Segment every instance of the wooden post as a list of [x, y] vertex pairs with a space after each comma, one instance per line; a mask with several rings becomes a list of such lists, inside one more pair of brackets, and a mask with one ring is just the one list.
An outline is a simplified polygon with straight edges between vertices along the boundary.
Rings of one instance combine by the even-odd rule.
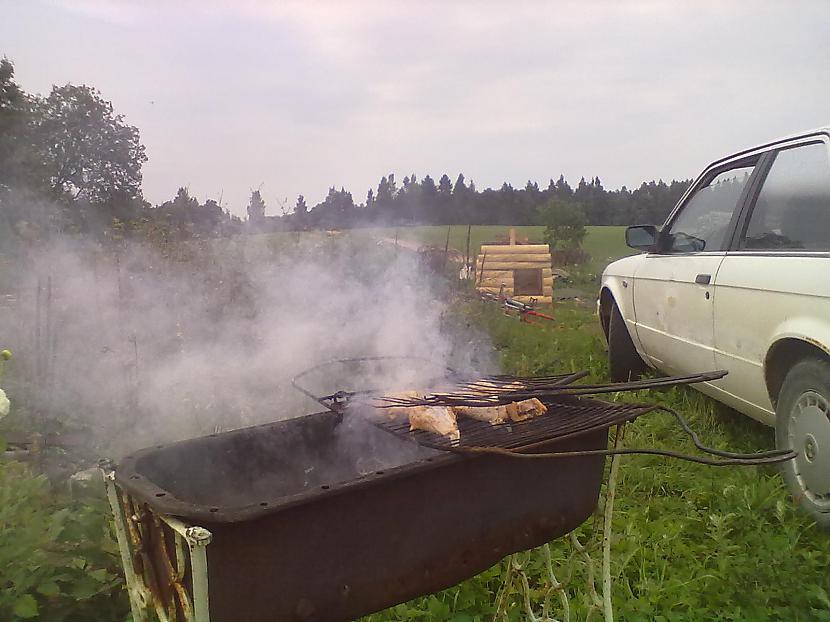
[[516, 245], [516, 232], [515, 228], [511, 227], [509, 230], [509, 243], [511, 246]]
[[451, 225], [448, 225], [447, 235], [446, 240], [444, 254], [444, 272], [446, 272], [447, 265], [448, 261], [448, 252], [450, 236], [451, 229]]
[[468, 228], [466, 242], [465, 265], [465, 272], [468, 272], [470, 267], [470, 253], [471, 231], [471, 224], [468, 224]]
[[45, 320], [45, 324], [44, 328], [45, 336], [45, 348], [43, 370], [45, 387], [41, 386], [41, 391], [45, 388], [46, 402], [44, 408], [44, 416], [47, 420], [51, 415], [51, 408], [53, 388], [53, 373], [55, 349], [53, 330], [52, 303], [52, 278], [50, 273], [47, 278]]
[[480, 271], [478, 277], [478, 286], [480, 286], [481, 282], [484, 272], [484, 268], [487, 254], [486, 249], [483, 254], [482, 259]]

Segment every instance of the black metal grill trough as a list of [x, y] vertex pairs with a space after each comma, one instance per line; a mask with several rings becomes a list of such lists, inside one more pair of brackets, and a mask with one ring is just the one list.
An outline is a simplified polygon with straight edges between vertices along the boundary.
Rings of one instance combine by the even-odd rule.
[[[488, 568], [509, 554], [538, 546], [575, 529], [594, 512], [600, 491], [610, 428], [655, 409], [650, 405], [601, 402], [578, 394], [675, 385], [723, 375], [715, 374], [605, 386], [571, 385], [584, 373], [520, 380], [500, 376], [458, 383], [455, 390], [402, 401], [369, 392], [336, 393], [316, 400], [332, 408], [316, 414], [146, 449], [124, 458], [113, 474], [117, 487], [108, 486], [129, 585], [147, 584], [142, 596], [131, 590], [133, 609], [151, 599], [171, 619], [262, 622], [304, 621], [335, 622], [350, 620], [453, 585]], [[361, 416], [367, 400], [395, 405], [492, 404], [530, 395], [542, 400], [549, 412], [527, 421], [495, 425], [459, 417], [461, 437], [457, 443], [423, 431], [410, 432], [407, 420], [390, 420], [374, 409]], [[748, 456], [704, 448], [679, 415], [675, 414], [698, 448], [726, 459], [716, 464], [755, 464], [790, 459], [777, 451]], [[192, 555], [187, 563], [176, 534], [186, 538]], [[685, 457], [665, 451], [624, 450]], [[192, 531], [195, 524], [210, 531]]]
[[[143, 450], [124, 459], [116, 470], [117, 483], [132, 497], [159, 514], [172, 515], [207, 528], [214, 536], [207, 550], [210, 620], [217, 621], [349, 620], [452, 585], [493, 565], [506, 555], [543, 544], [576, 528], [594, 512], [600, 490], [604, 456], [581, 456], [552, 461], [521, 461], [499, 456], [466, 457], [444, 452], [422, 451], [410, 463], [366, 474], [359, 473], [360, 452], [372, 443], [400, 445], [401, 452], [412, 455], [412, 444], [366, 423], [356, 424], [367, 443], [362, 448], [336, 432], [339, 415], [332, 411]], [[553, 451], [599, 450], [607, 447], [607, 427], [595, 427], [575, 437], [544, 443], [542, 449]]]

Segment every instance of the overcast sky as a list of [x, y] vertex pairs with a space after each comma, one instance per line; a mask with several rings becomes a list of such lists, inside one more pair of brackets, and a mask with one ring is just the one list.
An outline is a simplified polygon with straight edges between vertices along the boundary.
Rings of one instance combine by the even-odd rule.
[[220, 197], [233, 212], [243, 214], [250, 190], [261, 186], [271, 214], [303, 193], [311, 206], [322, 199], [329, 186], [345, 186], [359, 203], [385, 173], [456, 176], [460, 171], [480, 189], [507, 181], [521, 187], [530, 178], [542, 184], [562, 173], [572, 181], [598, 174], [606, 187], [633, 186], [646, 179], [694, 177], [707, 162], [735, 150], [800, 130], [830, 123], [830, 2], [521, 2], [286, 2], [222, 1], [0, 0], [0, 53], [15, 62], [17, 80], [29, 92], [47, 93], [52, 84], [83, 83], [97, 87], [141, 134], [149, 159], [144, 168], [144, 196], [155, 204], [173, 196], [182, 184], [200, 199]]

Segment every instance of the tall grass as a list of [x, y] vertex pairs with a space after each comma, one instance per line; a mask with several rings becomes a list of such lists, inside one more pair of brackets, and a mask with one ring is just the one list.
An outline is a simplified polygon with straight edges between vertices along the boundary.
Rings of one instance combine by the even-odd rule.
[[[830, 564], [830, 535], [820, 531], [794, 507], [773, 467], [712, 467], [654, 456], [626, 456], [622, 460], [615, 507], [612, 555], [613, 600], [617, 619], [629, 622], [690, 620], [767, 621], [830, 620], [830, 579], [826, 570]], [[536, 374], [587, 369], [594, 380], [607, 379], [603, 339], [595, 317], [589, 310], [563, 304], [555, 307], [556, 324], [525, 325], [504, 316], [493, 306], [476, 302], [465, 309], [470, 321], [486, 326], [500, 352], [503, 370], [517, 374]], [[771, 430], [718, 404], [687, 387], [623, 397], [663, 404], [679, 410], [709, 446], [745, 451], [769, 450], [774, 444]], [[374, 620], [474, 621], [491, 619], [503, 564], [442, 593], [402, 605], [370, 618]], [[627, 426], [626, 447], [660, 447], [691, 453], [695, 449], [668, 415], [653, 413]], [[589, 603], [583, 583], [585, 569], [577, 564], [569, 586], [572, 620], [584, 620]], [[546, 575], [541, 551], [533, 551], [527, 564], [532, 598], [540, 599], [545, 589]], [[566, 538], [551, 543], [555, 560], [564, 561], [571, 552]], [[519, 598], [515, 597], [508, 617], [512, 620], [527, 620]], [[582, 541], [588, 540], [590, 528], [587, 524], [579, 532]]]

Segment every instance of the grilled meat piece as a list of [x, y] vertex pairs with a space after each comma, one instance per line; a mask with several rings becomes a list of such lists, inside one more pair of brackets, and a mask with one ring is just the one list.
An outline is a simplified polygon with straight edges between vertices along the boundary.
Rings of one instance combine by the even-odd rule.
[[531, 398], [529, 399], [511, 403], [507, 405], [507, 411], [510, 419], [515, 422], [521, 422], [543, 414], [547, 412], [547, 408], [538, 398]]
[[407, 408], [409, 414], [410, 430], [423, 430], [447, 437], [451, 440], [456, 441], [460, 439], [460, 434], [455, 414], [451, 408], [444, 406], [417, 406]]
[[[409, 416], [410, 410], [413, 407], [401, 406], [387, 406], [380, 408], [376, 408], [376, 411], [391, 419], [395, 419], [400, 416]], [[403, 399], [415, 399], [423, 396], [417, 391], [411, 390], [391, 393], [384, 397]], [[378, 402], [376, 406], [385, 404], [383, 402]]]
[[508, 405], [497, 405], [493, 406], [458, 406], [452, 407], [453, 411], [458, 415], [466, 416], [481, 421], [488, 422], [492, 425], [503, 423], [509, 420]]

